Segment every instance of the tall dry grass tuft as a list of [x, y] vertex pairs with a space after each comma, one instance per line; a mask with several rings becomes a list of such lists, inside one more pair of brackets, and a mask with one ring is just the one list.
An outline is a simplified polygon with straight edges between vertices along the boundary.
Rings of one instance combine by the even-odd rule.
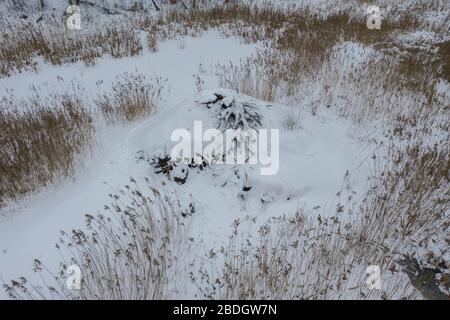
[[[411, 250], [421, 247], [427, 247], [436, 235], [448, 235], [448, 227], [450, 223], [450, 194], [449, 190], [450, 180], [450, 147], [447, 140], [441, 147], [436, 145], [428, 147], [413, 142], [403, 146], [390, 149], [390, 163], [372, 182], [370, 188], [359, 209], [362, 218], [361, 231], [362, 251], [366, 243], [384, 244], [392, 252], [406, 251], [407, 246]], [[441, 257], [431, 255], [423, 258], [436, 267], [443, 262]]]
[[14, 30], [14, 26], [5, 23], [2, 27], [3, 32], [0, 37], [2, 45], [0, 49], [0, 76], [7, 76], [13, 73], [14, 71], [19, 72], [29, 69], [36, 69], [37, 65], [34, 59], [36, 50], [32, 47], [35, 44], [29, 36], [28, 30], [31, 28], [25, 26], [17, 30]]
[[[183, 273], [187, 267], [185, 258], [189, 253], [190, 242], [187, 237], [187, 227], [180, 219], [181, 215], [174, 199], [146, 184], [142, 187], [131, 177], [130, 184], [118, 192], [110, 195], [112, 204], [105, 206], [105, 212], [96, 216], [90, 215], [85, 216], [86, 225], [85, 230], [73, 230], [71, 234], [63, 233], [57, 245], [62, 257], [61, 269], [57, 274], [53, 274], [38, 260], [34, 260], [35, 270], [41, 276], [42, 284], [32, 283], [23, 278], [4, 285], [5, 290], [14, 299], [24, 299], [127, 300], [131, 299], [138, 300], [173, 299], [179, 294], [178, 290], [183, 287]], [[76, 265], [82, 270], [80, 290], [71, 290], [66, 286], [67, 271], [70, 265]]]
[[150, 115], [156, 108], [161, 99], [162, 92], [165, 86], [164, 81], [159, 77], [149, 78], [142, 74], [134, 73], [125, 73], [118, 76], [113, 83], [112, 93], [104, 94], [97, 102], [99, 108], [101, 112], [108, 124], [112, 124], [118, 122], [133, 121], [144, 118]]
[[56, 65], [81, 61], [88, 65], [94, 65], [95, 59], [105, 55], [109, 55], [114, 58], [139, 55], [142, 50], [142, 46], [139, 32], [127, 22], [122, 21], [109, 25], [100, 25], [75, 32], [67, 29], [58, 22], [49, 21], [44, 27], [33, 24], [16, 25], [5, 22], [1, 23], [2, 31], [1, 39], [3, 44], [0, 50], [0, 75], [7, 76], [15, 72], [20, 72], [24, 70], [37, 68], [37, 57], [41, 57], [47, 62]]
[[0, 133], [0, 143], [2, 147], [0, 151], [0, 199], [8, 198], [17, 199], [26, 194], [55, 183], [65, 178], [72, 178], [76, 167], [81, 164], [84, 156], [91, 148], [93, 141], [94, 127], [93, 120], [90, 113], [79, 98], [68, 95], [56, 95], [44, 101], [38, 97], [29, 101], [22, 102], [21, 106], [1, 106], [0, 111], [0, 125], [2, 129]]
[[282, 119], [282, 124], [285, 129], [290, 130], [296, 130], [300, 128], [301, 126], [301, 116], [298, 110], [294, 109], [295, 108], [290, 108], [284, 115]]

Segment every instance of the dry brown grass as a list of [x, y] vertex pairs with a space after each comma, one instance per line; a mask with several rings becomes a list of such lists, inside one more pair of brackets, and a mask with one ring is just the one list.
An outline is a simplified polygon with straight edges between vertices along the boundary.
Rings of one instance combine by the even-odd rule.
[[139, 33], [126, 22], [119, 22], [109, 25], [97, 26], [96, 28], [79, 31], [66, 30], [64, 26], [58, 23], [49, 23], [44, 27], [32, 24], [14, 25], [5, 22], [1, 24], [2, 32], [2, 46], [0, 50], [0, 75], [7, 76], [15, 72], [20, 72], [24, 70], [37, 68], [37, 57], [41, 57], [47, 62], [56, 65], [81, 61], [89, 65], [95, 64], [95, 59], [105, 55], [109, 55], [114, 58], [139, 55], [142, 50], [142, 46]]
[[155, 77], [150, 79], [143, 74], [133, 73], [124, 73], [117, 77], [117, 79], [113, 82], [112, 93], [105, 94], [99, 99], [97, 103], [100, 110], [108, 124], [112, 124], [118, 122], [133, 121], [147, 117], [154, 111], [161, 98], [162, 91], [164, 88], [164, 82], [161, 78]]
[[23, 102], [20, 107], [3, 105], [0, 109], [0, 143], [2, 147], [0, 151], [0, 200], [6, 198], [18, 199], [28, 193], [33, 192], [67, 178], [73, 178], [76, 167], [82, 163], [82, 159], [93, 143], [94, 124], [90, 113], [79, 99], [70, 95], [52, 96], [44, 101], [39, 98]]

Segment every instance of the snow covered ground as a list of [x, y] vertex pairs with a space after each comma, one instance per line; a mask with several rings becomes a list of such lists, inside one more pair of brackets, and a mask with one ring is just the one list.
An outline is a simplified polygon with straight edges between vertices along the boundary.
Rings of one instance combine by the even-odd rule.
[[[38, 71], [17, 72], [8, 77], [0, 77], [0, 96], [26, 99], [38, 94], [44, 97], [50, 93], [65, 93], [75, 85], [82, 99], [94, 107], [97, 96], [112, 91], [112, 81], [120, 74], [131, 71], [150, 76], [159, 76], [167, 80], [162, 101], [155, 112], [147, 119], [113, 126], [103, 125], [97, 129], [98, 142], [92, 154], [78, 171], [74, 181], [68, 180], [0, 208], [0, 283], [23, 276], [30, 280], [38, 279], [32, 270], [33, 259], [37, 258], [52, 270], [57, 270], [60, 260], [55, 244], [62, 230], [68, 231], [84, 227], [84, 215], [100, 213], [111, 200], [109, 196], [129, 182], [130, 176], [138, 180], [148, 176], [153, 186], [175, 194], [183, 211], [196, 207], [184, 217], [194, 240], [196, 255], [203, 256], [211, 249], [226, 245], [233, 221], [254, 218], [258, 226], [271, 218], [294, 213], [300, 208], [322, 216], [336, 207], [336, 194], [349, 184], [355, 198], [363, 197], [368, 188], [368, 177], [373, 173], [374, 153], [381, 159], [386, 153], [382, 128], [369, 124], [364, 128], [365, 134], [356, 135], [350, 117], [338, 116], [338, 112], [350, 103], [357, 107], [364, 104], [365, 95], [352, 96], [354, 83], [349, 80], [356, 74], [365, 74], [367, 61], [385, 58], [379, 50], [348, 40], [331, 48], [331, 57], [317, 74], [317, 79], [306, 79], [304, 89], [307, 93], [297, 91], [293, 104], [301, 100], [305, 105], [288, 106], [273, 102], [261, 101], [238, 92], [221, 88], [215, 73], [218, 64], [238, 64], [261, 48], [261, 43], [249, 44], [234, 37], [226, 37], [213, 28], [196, 37], [177, 38], [158, 43], [158, 50], [154, 53], [145, 48], [140, 55], [115, 59], [104, 57], [97, 59], [93, 67], [78, 62], [59, 66], [48, 64], [39, 58]], [[214, 165], [204, 168], [189, 168], [186, 182], [178, 184], [164, 174], [156, 173], [151, 161], [153, 157], [169, 152], [174, 143], [169, 140], [175, 129], [185, 128], [192, 132], [195, 121], [202, 121], [204, 129], [218, 127], [217, 114], [221, 112], [220, 106], [201, 103], [205, 97], [216, 93], [252, 104], [262, 119], [259, 129], [278, 129], [280, 133], [279, 170], [275, 175], [261, 176], [258, 165]], [[427, 50], [445, 39], [437, 38], [434, 32], [418, 31], [413, 33], [401, 34], [394, 39], [401, 49], [416, 49]], [[303, 1], [302, 5], [322, 8], [324, 13], [333, 11], [325, 1]], [[195, 294], [189, 285], [181, 297], [196, 298]], [[315, 101], [321, 108], [319, 112], [312, 112], [308, 101]], [[323, 96], [323, 87], [331, 87], [334, 91], [328, 96]], [[414, 104], [413, 95], [404, 98], [405, 104]], [[295, 121], [294, 128], [287, 128], [286, 120]], [[7, 298], [7, 294], [0, 290], [0, 298]], [[442, 80], [443, 92], [449, 82]], [[302, 95], [309, 99], [298, 99]]]

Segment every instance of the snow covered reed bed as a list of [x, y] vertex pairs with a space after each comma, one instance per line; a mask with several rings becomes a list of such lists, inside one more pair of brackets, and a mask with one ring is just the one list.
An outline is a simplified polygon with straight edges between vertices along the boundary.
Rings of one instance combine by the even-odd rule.
[[[147, 31], [150, 49], [157, 50], [157, 41], [177, 35], [195, 34], [213, 27], [219, 28], [226, 36], [238, 36], [246, 42], [263, 42], [266, 47], [253, 57], [238, 64], [218, 64], [217, 72], [221, 85], [270, 101], [286, 101], [299, 109], [309, 110], [315, 118], [331, 111], [353, 122], [355, 139], [370, 139], [381, 146], [369, 161], [374, 169], [364, 192], [353, 192], [351, 183], [345, 179], [335, 209], [321, 209], [319, 213], [301, 209], [285, 217], [269, 219], [256, 238], [239, 230], [240, 220], [236, 220], [228, 246], [210, 251], [207, 256], [194, 263], [189, 275], [196, 287], [195, 296], [203, 298], [284, 298], [413, 298], [434, 296], [424, 294], [423, 281], [410, 282], [401, 270], [401, 259], [413, 259], [441, 274], [440, 283], [445, 286], [450, 262], [448, 240], [449, 218], [449, 120], [448, 116], [449, 40], [444, 37], [445, 23], [434, 23], [426, 27], [418, 18], [446, 4], [437, 0], [428, 6], [417, 0], [418, 7], [388, 14], [380, 31], [368, 31], [363, 16], [354, 15], [350, 7], [343, 11], [331, 11], [316, 15], [307, 9], [289, 11], [268, 7], [227, 6], [192, 12], [173, 12], [156, 20], [143, 20], [135, 26]], [[129, 271], [121, 264], [137, 261], [144, 266], [148, 266], [146, 254], [136, 249], [153, 243], [146, 238], [128, 249], [129, 256], [117, 264], [111, 263], [111, 257], [94, 254], [104, 249], [123, 248], [115, 238], [105, 237], [98, 241], [96, 235], [85, 237], [84, 233], [74, 232], [72, 239], [76, 245], [75, 262], [85, 263], [82, 258], [86, 252], [94, 260], [94, 272], [87, 277], [87, 288], [102, 288], [103, 295], [85, 293], [75, 297], [63, 290], [56, 292], [49, 287], [50, 296], [62, 298], [164, 298], [167, 292], [179, 292], [158, 276], [152, 278], [152, 286], [143, 286], [136, 279], [148, 276], [149, 269], [134, 267]], [[385, 286], [381, 291], [367, 291], [364, 285], [365, 267], [374, 264], [379, 265]], [[130, 230], [127, 223], [118, 224], [105, 222], [104, 229], [113, 228], [125, 243], [136, 234], [147, 234], [140, 227], [154, 224], [145, 221]], [[29, 286], [23, 278], [4, 287], [15, 297], [50, 297], [39, 292], [22, 291]], [[141, 202], [133, 202], [128, 206], [114, 205], [112, 215], [136, 210], [141, 213]], [[188, 271], [184, 267], [177, 269], [179, 284], [183, 285]], [[118, 111], [119, 116], [106, 112], [112, 119], [127, 118], [127, 112]], [[138, 215], [139, 219], [149, 219], [153, 211], [149, 209]], [[295, 127], [296, 118], [288, 115], [287, 129]], [[175, 241], [176, 250], [183, 250], [185, 242]], [[171, 252], [163, 251], [164, 261], [170, 261]], [[158, 243], [164, 240], [164, 233], [156, 233]], [[119, 97], [119, 110], [127, 110]], [[177, 224], [170, 224], [166, 227], [177, 230]], [[183, 230], [182, 239], [191, 239]], [[112, 195], [117, 202], [122, 195]], [[425, 28], [428, 34], [415, 30]], [[167, 205], [166, 199], [160, 199], [162, 205]], [[134, 189], [131, 194], [141, 197]], [[88, 225], [94, 220], [88, 217]]]
[[[69, 235], [63, 232], [57, 246], [63, 258], [60, 271], [54, 275], [40, 260], [34, 260], [35, 271], [41, 275], [42, 285], [28, 283], [24, 277], [3, 287], [12, 298], [31, 299], [120, 299], [124, 300], [135, 299], [173, 299], [179, 294], [178, 290], [185, 283], [187, 266], [191, 241], [187, 238], [188, 229], [183, 222], [175, 199], [153, 188], [147, 182], [137, 181], [131, 178], [129, 184], [116, 193], [110, 194], [111, 204], [105, 207], [105, 213], [85, 216], [86, 230], [74, 230]], [[76, 265], [83, 269], [83, 277], [80, 284], [80, 290], [71, 290], [66, 286], [67, 270], [72, 265]]]
[[103, 126], [104, 121], [108, 124], [124, 123], [139, 120], [149, 116], [156, 108], [161, 99], [162, 92], [165, 88], [166, 83], [159, 77], [152, 78], [138, 73], [128, 72], [118, 76], [112, 84], [112, 90], [105, 92], [95, 99], [98, 103], [92, 107], [87, 107], [91, 103], [82, 92], [83, 88], [72, 89], [71, 93], [55, 94], [50, 94], [44, 97], [37, 93], [27, 100], [22, 100], [11, 97], [0, 102], [0, 126], [2, 130], [0, 134], [0, 203], [8, 199], [17, 200], [31, 193], [36, 192], [69, 178], [74, 180], [78, 169], [83, 167], [85, 156], [90, 152], [97, 141], [96, 130]]

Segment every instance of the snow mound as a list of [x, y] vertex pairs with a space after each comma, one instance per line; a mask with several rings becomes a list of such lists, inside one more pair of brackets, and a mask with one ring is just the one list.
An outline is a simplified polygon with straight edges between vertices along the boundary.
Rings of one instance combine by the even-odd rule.
[[[294, 212], [301, 206], [316, 209], [333, 200], [348, 170], [356, 169], [355, 164], [361, 156], [368, 156], [363, 151], [363, 147], [348, 137], [346, 125], [335, 119], [319, 119], [299, 110], [294, 110], [299, 113], [302, 124], [299, 130], [290, 130], [283, 126], [285, 114], [292, 111], [292, 107], [267, 103], [231, 90], [217, 89], [203, 92], [197, 97], [191, 100], [186, 100], [149, 121], [135, 132], [131, 138], [131, 143], [138, 151], [136, 158], [151, 180], [166, 190], [171, 190], [184, 200], [183, 211], [186, 217], [193, 220], [194, 229], [198, 228], [197, 236], [209, 244], [223, 240], [228, 228], [236, 218], [247, 216], [257, 216], [264, 220], [270, 217]], [[232, 164], [209, 162], [200, 155], [196, 162], [195, 144], [200, 142], [203, 148], [202, 134], [209, 129], [217, 129], [223, 132], [228, 128], [237, 129], [254, 129], [258, 132], [274, 130], [279, 130], [279, 158], [272, 157], [273, 161], [279, 160], [279, 169], [274, 175], [262, 175], [260, 168], [267, 164], [257, 163]], [[171, 141], [172, 133], [180, 129], [186, 130], [192, 138], [192, 158], [186, 163], [180, 163], [171, 157], [171, 150], [180, 141]]]

